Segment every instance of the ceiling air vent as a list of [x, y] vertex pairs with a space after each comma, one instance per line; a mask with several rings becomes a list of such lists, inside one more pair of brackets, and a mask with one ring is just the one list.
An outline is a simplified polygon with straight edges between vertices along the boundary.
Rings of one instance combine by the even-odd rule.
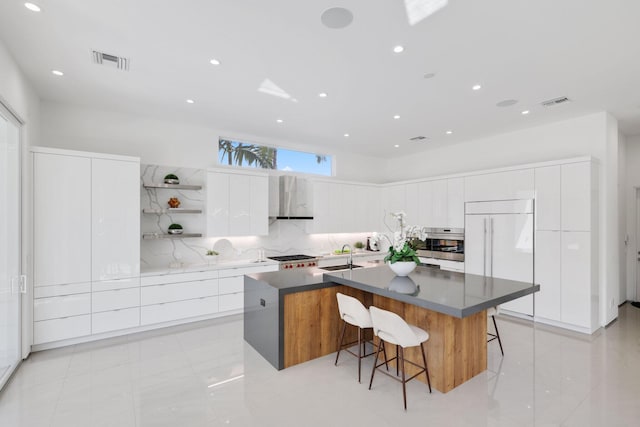
[[550, 107], [569, 102], [571, 101], [566, 97], [559, 97], [561, 98], [557, 98], [545, 101], [544, 101], [540, 104], [545, 107]]
[[127, 71], [129, 70], [130, 59], [109, 54], [97, 51], [93, 51], [93, 62], [100, 65], [105, 65], [122, 70]]
[[418, 136], [410, 138], [410, 141], [415, 141], [413, 142], [418, 141], [424, 140], [427, 138], [424, 136]]

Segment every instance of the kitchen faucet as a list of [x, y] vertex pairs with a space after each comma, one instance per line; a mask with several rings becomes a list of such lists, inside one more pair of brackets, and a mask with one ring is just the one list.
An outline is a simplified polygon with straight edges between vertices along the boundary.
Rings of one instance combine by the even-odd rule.
[[350, 245], [348, 244], [344, 244], [341, 250], [342, 253], [344, 253], [344, 250], [346, 246], [349, 250], [349, 258], [348, 265], [351, 270], [353, 267], [353, 251]]

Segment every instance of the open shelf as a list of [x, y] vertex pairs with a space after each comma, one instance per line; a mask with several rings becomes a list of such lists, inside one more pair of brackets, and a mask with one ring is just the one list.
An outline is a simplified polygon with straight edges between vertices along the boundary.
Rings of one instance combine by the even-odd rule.
[[145, 214], [171, 214], [175, 213], [180, 214], [201, 214], [203, 210], [199, 209], [173, 208], [159, 209], [146, 209], [146, 208], [141, 211]]
[[153, 184], [144, 184], [143, 186], [144, 188], [167, 189], [173, 189], [194, 190], [201, 190], [203, 186], [199, 185], [174, 184], [155, 183]]
[[201, 233], [189, 233], [175, 234], [153, 233], [143, 233], [142, 237], [144, 240], [167, 239], [195, 238], [203, 237]]

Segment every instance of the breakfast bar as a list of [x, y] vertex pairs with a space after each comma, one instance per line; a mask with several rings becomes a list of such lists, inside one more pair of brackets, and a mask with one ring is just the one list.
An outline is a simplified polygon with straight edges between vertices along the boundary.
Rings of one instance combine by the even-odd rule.
[[[397, 313], [408, 322], [429, 331], [430, 338], [426, 346], [432, 386], [442, 392], [447, 392], [487, 369], [487, 309], [538, 291], [540, 285], [423, 267], [419, 267], [407, 277], [396, 276], [386, 265], [369, 264], [363, 268], [327, 273], [317, 269], [263, 273], [245, 276], [245, 340], [279, 370], [335, 352], [340, 326], [336, 297], [338, 292], [356, 297], [366, 306], [374, 306]], [[410, 360], [419, 359], [419, 355], [408, 350], [406, 356]], [[387, 348], [388, 356], [393, 358], [395, 349]], [[357, 331], [353, 330], [347, 339], [354, 340]], [[413, 375], [409, 368], [406, 373]]]

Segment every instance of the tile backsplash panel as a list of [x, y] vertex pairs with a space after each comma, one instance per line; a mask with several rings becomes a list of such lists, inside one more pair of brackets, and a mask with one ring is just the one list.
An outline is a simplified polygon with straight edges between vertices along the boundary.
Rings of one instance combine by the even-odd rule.
[[[170, 223], [178, 223], [182, 225], [185, 233], [202, 233], [203, 238], [141, 240], [141, 265], [142, 269], [207, 263], [206, 251], [215, 247], [225, 247], [223, 239], [228, 240], [233, 247], [229, 252], [220, 257], [220, 261], [244, 260], [254, 260], [258, 258], [258, 253], [261, 249], [269, 256], [295, 254], [320, 255], [327, 254], [342, 247], [345, 243], [352, 245], [358, 241], [366, 243], [368, 233], [322, 234], [306, 234], [306, 220], [270, 220], [269, 236], [217, 237], [206, 237], [206, 171], [201, 169], [179, 168], [154, 165], [141, 165], [141, 209], [162, 209], [168, 207], [167, 201], [172, 197], [178, 197], [182, 208], [203, 209], [203, 214], [141, 214], [141, 232], [146, 233], [165, 233]], [[163, 183], [164, 176], [170, 173], [178, 175], [181, 184], [201, 185], [203, 190], [145, 189], [142, 184]]]

